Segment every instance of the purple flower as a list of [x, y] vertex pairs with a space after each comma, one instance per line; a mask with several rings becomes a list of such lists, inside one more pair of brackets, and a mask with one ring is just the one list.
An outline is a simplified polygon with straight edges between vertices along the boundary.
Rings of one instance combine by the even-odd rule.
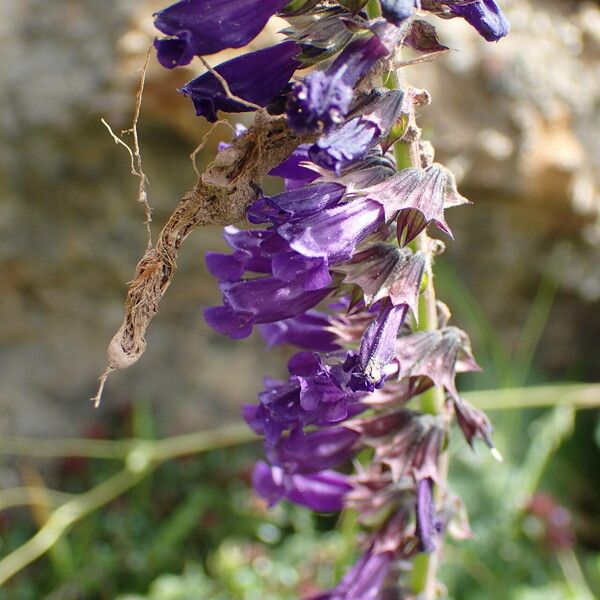
[[324, 471], [308, 475], [296, 474], [287, 474], [278, 466], [269, 467], [266, 463], [259, 461], [256, 466], [253, 475], [253, 486], [257, 493], [268, 501], [271, 506], [284, 498], [319, 512], [332, 512], [342, 510], [345, 496], [352, 488], [348, 478], [334, 471]]
[[381, 0], [381, 7], [384, 18], [391, 23], [397, 26], [401, 25], [404, 20], [413, 15], [414, 11], [414, 0]]
[[363, 336], [358, 354], [350, 354], [344, 366], [345, 370], [351, 370], [351, 378], [349, 384], [350, 389], [357, 391], [372, 391], [383, 386], [386, 377], [385, 368], [394, 358], [395, 345], [398, 332], [404, 321], [407, 311], [407, 305], [403, 304], [396, 306], [387, 298], [382, 303], [378, 316], [369, 326]]
[[338, 205], [346, 190], [345, 186], [332, 182], [317, 183], [294, 189], [272, 197], [264, 197], [256, 201], [249, 207], [247, 212], [248, 220], [253, 223], [263, 223], [270, 222], [279, 226], [287, 222], [300, 220], [316, 214], [323, 210]]
[[302, 144], [296, 148], [292, 154], [284, 161], [279, 165], [270, 171], [268, 175], [280, 177], [286, 179], [286, 190], [291, 188], [288, 186], [297, 187], [311, 182], [318, 178], [318, 173], [300, 164], [300, 163], [309, 161], [308, 150], [309, 144]]
[[267, 380], [265, 384], [265, 390], [259, 394], [259, 405], [245, 405], [244, 410], [244, 417], [253, 430], [264, 436], [268, 444], [276, 444], [282, 432], [289, 431], [294, 434], [289, 439], [301, 444], [303, 427], [310, 425], [328, 425], [339, 422], [350, 416], [355, 416], [365, 409], [360, 400], [362, 396], [345, 390], [343, 384], [345, 378], [341, 367], [324, 364], [317, 353], [301, 352], [292, 357], [288, 366], [291, 375], [287, 382]]
[[[398, 338], [396, 345], [396, 357], [400, 364], [399, 378], [409, 377], [411, 378], [424, 377], [437, 386], [442, 386], [446, 388], [453, 398], [458, 398], [454, 380], [456, 372], [463, 372], [480, 370], [472, 354], [470, 341], [466, 333], [455, 327], [445, 327], [439, 330], [418, 332]], [[420, 391], [427, 389], [426, 385]]]
[[[296, 69], [301, 65], [295, 58], [301, 49], [295, 42], [287, 41], [280, 44], [236, 57], [217, 66], [215, 70], [227, 83], [232, 94], [248, 103], [264, 107], [285, 86]], [[186, 84], [181, 91], [192, 99], [197, 115], [205, 117], [209, 122], [217, 121], [217, 110], [233, 113], [255, 110], [252, 106], [229, 97], [222, 84], [213, 73], [208, 72]]]
[[384, 222], [384, 211], [378, 203], [368, 199], [359, 199], [333, 208], [324, 210], [315, 215], [294, 223], [288, 223], [278, 228], [278, 232], [296, 252], [308, 257], [325, 257], [329, 264], [341, 263], [351, 258], [357, 245], [369, 235], [375, 232]]
[[397, 90], [388, 90], [383, 92], [378, 91], [371, 94], [360, 108], [356, 108], [353, 113], [361, 113], [327, 134], [323, 135], [317, 142], [310, 147], [308, 153], [312, 161], [322, 167], [332, 170], [339, 176], [343, 168], [364, 157], [368, 151], [376, 146], [380, 138], [388, 134], [390, 130], [400, 117], [402, 111], [404, 92]]
[[485, 413], [473, 406], [464, 399], [458, 397], [454, 399], [454, 410], [458, 424], [465, 438], [471, 447], [473, 444], [473, 439], [477, 437], [483, 440], [492, 451], [495, 457], [501, 459], [501, 456], [494, 446], [491, 437], [493, 429], [489, 420]]
[[430, 553], [436, 549], [436, 537], [440, 533], [441, 525], [436, 518], [436, 510], [433, 498], [433, 481], [429, 478], [425, 478], [418, 481], [416, 491], [416, 529], [417, 535], [420, 541], [420, 547], [423, 552]]
[[369, 71], [379, 59], [387, 55], [389, 51], [376, 34], [369, 37], [360, 38], [349, 44], [326, 71], [315, 71], [306, 76], [302, 83], [296, 84], [289, 95], [286, 107], [286, 112], [291, 127], [299, 132], [316, 131], [328, 131], [336, 124], [342, 122], [350, 107], [353, 96], [353, 88], [357, 81]]
[[510, 29], [510, 24], [502, 12], [495, 0], [478, 0], [480, 1], [468, 3], [445, 2], [449, 7], [452, 14], [463, 18], [471, 25], [488, 41], [497, 41], [508, 34]]
[[168, 68], [188, 64], [194, 56], [201, 56], [213, 54], [227, 48], [237, 48], [245, 46], [263, 29], [270, 17], [285, 6], [288, 0], [183, 0], [155, 13], [155, 26], [163, 33], [174, 38], [155, 40], [154, 44], [157, 49], [159, 63]]
[[[222, 333], [238, 339], [250, 334], [252, 324], [269, 323], [297, 316], [312, 308], [322, 300], [331, 292], [331, 288], [310, 289], [309, 283], [313, 277], [321, 277], [321, 274], [309, 271], [286, 283], [273, 277], [264, 277], [221, 284], [225, 307], [210, 307], [204, 310], [205, 319], [210, 326]], [[239, 331], [239, 335], [233, 336], [231, 331]]]
[[271, 273], [271, 257], [261, 249], [261, 244], [271, 233], [267, 231], [261, 231], [257, 230], [249, 231], [240, 230], [233, 226], [229, 226], [224, 228], [224, 237], [229, 246], [234, 249], [234, 253], [230, 255], [211, 252], [206, 252], [205, 257], [207, 267], [210, 273], [221, 281], [230, 282], [239, 281], [247, 270], [256, 273]]
[[376, 461], [388, 466], [391, 471], [393, 481], [398, 482], [403, 475], [410, 475], [416, 482], [427, 477], [438, 481], [438, 460], [444, 437], [444, 428], [439, 418], [406, 409], [399, 409], [391, 413], [353, 420], [344, 425], [361, 433], [361, 443], [374, 448]]
[[451, 236], [450, 230], [444, 219], [444, 209], [469, 202], [457, 192], [455, 177], [449, 171], [439, 164], [433, 164], [425, 169], [411, 168], [401, 170], [394, 176], [375, 186], [364, 190], [365, 196], [378, 202], [384, 207], [386, 221], [396, 218], [398, 238], [402, 245], [407, 244], [423, 231], [430, 222], [434, 222], [438, 228]]
[[360, 434], [344, 427], [333, 427], [311, 432], [305, 435], [299, 444], [290, 444], [287, 438], [281, 438], [273, 445], [266, 445], [267, 458], [270, 462], [284, 469], [286, 473], [311, 473], [333, 468], [350, 459], [356, 453], [356, 443], [360, 437]]
[[344, 390], [340, 378], [340, 371], [336, 375], [334, 368], [324, 363], [320, 355], [316, 352], [299, 352], [292, 357], [288, 363], [288, 369], [291, 375], [295, 377], [300, 384], [300, 404], [305, 411], [313, 411], [319, 408], [323, 403], [336, 404], [347, 402], [348, 395]]
[[405, 303], [417, 317], [417, 303], [427, 258], [423, 252], [413, 254], [412, 250], [405, 248], [399, 248], [390, 244], [376, 243], [364, 250], [355, 254], [349, 263], [337, 268], [346, 274], [345, 281], [359, 286], [362, 290], [366, 306], [370, 306], [382, 299], [389, 297], [394, 307]]
[[331, 322], [327, 314], [312, 310], [301, 315], [274, 323], [258, 325], [259, 332], [266, 341], [269, 348], [286, 343], [310, 350], [325, 352], [331, 352], [340, 349], [340, 345], [336, 342], [337, 337], [331, 329]]
[[364, 554], [333, 590], [312, 598], [312, 600], [378, 600], [381, 596], [388, 574], [393, 563], [394, 553], [390, 551], [376, 552], [371, 549]]

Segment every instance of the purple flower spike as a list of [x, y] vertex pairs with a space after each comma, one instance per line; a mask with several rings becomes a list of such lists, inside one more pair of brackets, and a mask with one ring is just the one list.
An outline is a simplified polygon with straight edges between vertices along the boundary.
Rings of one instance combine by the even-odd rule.
[[249, 42], [263, 29], [270, 17], [284, 7], [288, 0], [183, 0], [155, 13], [155, 27], [173, 39], [155, 40], [154, 44], [157, 49], [159, 63], [168, 68], [188, 64], [194, 56], [203, 56], [213, 54], [227, 48], [241, 48]]
[[357, 245], [369, 235], [375, 232], [384, 222], [384, 211], [378, 203], [367, 199], [359, 199], [321, 212], [296, 223], [289, 223], [279, 227], [278, 232], [296, 252], [308, 257], [325, 257], [330, 264], [341, 263], [351, 258]]
[[460, 3], [447, 2], [452, 14], [463, 18], [471, 25], [488, 41], [497, 41], [508, 34], [510, 29], [510, 24], [502, 12], [495, 0], [480, 0], [476, 2], [459, 4]]
[[313, 310], [295, 317], [274, 323], [258, 325], [259, 332], [266, 341], [269, 348], [286, 343], [310, 350], [325, 352], [330, 352], [340, 349], [340, 345], [336, 341], [337, 337], [330, 329], [332, 325], [329, 318], [326, 314]]
[[346, 282], [353, 283], [362, 289], [366, 306], [370, 306], [380, 300], [389, 297], [394, 307], [405, 303], [416, 316], [417, 314], [417, 303], [427, 258], [423, 252], [413, 253], [409, 248], [398, 248], [389, 244], [377, 243], [354, 255], [351, 262], [338, 268], [346, 274]]
[[[236, 57], [217, 66], [215, 70], [227, 83], [232, 94], [249, 103], [263, 107], [286, 85], [294, 72], [301, 64], [294, 58], [301, 50], [300, 46], [289, 40], [280, 44]], [[253, 107], [229, 97], [222, 84], [213, 73], [208, 72], [186, 84], [181, 91], [192, 99], [198, 116], [203, 116], [211, 122], [217, 121], [217, 111], [221, 110], [232, 113], [252, 111]]]
[[382, 387], [385, 377], [384, 368], [393, 360], [397, 336], [406, 316], [407, 310], [407, 304], [396, 306], [387, 298], [383, 303], [377, 317], [369, 326], [363, 336], [359, 351], [357, 355], [350, 354], [343, 368], [351, 371], [351, 378], [349, 384], [350, 389], [357, 391], [373, 391], [377, 388]]
[[308, 475], [295, 474], [291, 475], [287, 474], [279, 467], [269, 467], [266, 463], [259, 461], [256, 466], [253, 475], [253, 486], [257, 493], [268, 501], [272, 505], [285, 498], [293, 502], [307, 507], [318, 512], [332, 512], [342, 510], [344, 502], [344, 497], [353, 488], [346, 477], [334, 471], [325, 471]]
[[432, 493], [433, 489], [433, 482], [429, 477], [421, 480], [417, 483], [416, 496], [416, 529], [420, 542], [422, 552], [431, 553], [436, 549], [436, 538], [438, 531], [436, 520], [436, 511]]
[[393, 552], [375, 552], [371, 549], [364, 554], [333, 590], [312, 598], [311, 600], [379, 600], [394, 558]]
[[458, 398], [454, 380], [456, 372], [476, 371], [480, 369], [473, 357], [469, 338], [466, 333], [455, 327], [445, 327], [441, 330], [418, 332], [398, 338], [396, 345], [396, 357], [400, 364], [399, 378], [408, 377], [425, 377], [436, 385], [445, 387], [454, 399]]
[[333, 427], [306, 434], [298, 446], [289, 444], [288, 439], [282, 438], [273, 446], [266, 446], [267, 459], [272, 463], [283, 468], [286, 473], [311, 473], [333, 468], [349, 460], [356, 453], [356, 443], [360, 437], [360, 434], [344, 427]]
[[434, 222], [437, 227], [451, 236], [449, 228], [444, 219], [444, 209], [469, 202], [457, 192], [455, 179], [451, 172], [439, 164], [434, 164], [424, 169], [410, 168], [401, 170], [398, 174], [383, 182], [364, 191], [366, 196], [380, 203], [385, 209], [386, 222], [394, 218], [398, 219], [398, 237], [402, 244], [407, 244], [418, 235], [430, 222]]
[[318, 131], [328, 131], [336, 124], [342, 122], [350, 107], [353, 96], [353, 88], [357, 81], [373, 68], [377, 61], [390, 52], [376, 34], [368, 37], [360, 38], [349, 44], [326, 71], [315, 71], [306, 76], [303, 82], [295, 85], [288, 98], [286, 112], [291, 127], [299, 132]]

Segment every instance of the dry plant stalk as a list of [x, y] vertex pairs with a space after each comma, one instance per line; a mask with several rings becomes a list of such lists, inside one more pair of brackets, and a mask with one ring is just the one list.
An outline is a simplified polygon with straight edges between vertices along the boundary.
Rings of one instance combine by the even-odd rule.
[[158, 311], [160, 301], [170, 284], [177, 266], [177, 257], [180, 246], [194, 228], [211, 224], [226, 225], [243, 219], [246, 207], [257, 198], [261, 180], [268, 172], [288, 157], [298, 145], [313, 141], [316, 135], [312, 134], [300, 135], [289, 129], [284, 117], [272, 117], [264, 109], [256, 112], [253, 124], [244, 135], [233, 140], [231, 146], [219, 152], [200, 177], [195, 187], [182, 198], [161, 232], [155, 245], [149, 246], [137, 265], [135, 277], [129, 284], [126, 300], [124, 320], [109, 344], [107, 368], [99, 380], [99, 389], [92, 401], [98, 406], [107, 376], [113, 371], [127, 368], [136, 362], [144, 352], [146, 347], [145, 332], [150, 322]]

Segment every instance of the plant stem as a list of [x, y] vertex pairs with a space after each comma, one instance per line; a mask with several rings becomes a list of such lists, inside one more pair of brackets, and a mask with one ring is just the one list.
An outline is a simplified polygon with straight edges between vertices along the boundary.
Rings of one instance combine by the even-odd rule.
[[72, 525], [93, 511], [107, 504], [132, 488], [165, 461], [173, 458], [234, 445], [252, 440], [256, 436], [244, 425], [240, 424], [209, 432], [203, 432], [173, 437], [158, 441], [137, 441], [131, 446], [128, 454], [124, 457], [125, 468], [92, 489], [67, 501], [54, 510], [35, 535], [25, 543], [0, 561], [0, 586], [20, 571], [52, 549]]
[[[417, 249], [425, 253], [428, 258], [426, 270], [426, 286], [419, 299], [417, 331], [438, 330], [438, 323], [436, 301], [432, 268], [432, 259], [429, 241], [425, 231], [417, 239], [413, 249]], [[425, 600], [433, 600], [436, 596], [437, 582], [436, 575], [441, 547], [441, 543], [438, 551], [428, 555], [424, 554], [417, 557], [413, 566], [412, 591], [417, 594], [422, 594]], [[421, 168], [418, 140], [411, 143], [399, 141], [394, 144], [394, 153], [398, 170], [412, 167]], [[422, 412], [435, 415], [443, 415], [444, 409], [444, 393], [442, 388], [434, 387], [420, 395], [420, 404]], [[448, 467], [448, 457], [447, 452], [443, 452], [439, 460], [439, 484], [436, 489], [436, 502], [438, 506], [444, 499]], [[388, 89], [402, 89], [402, 74], [398, 72], [392, 72], [385, 77], [384, 84]], [[367, 8], [370, 19], [382, 16], [379, 0], [370, 0]]]

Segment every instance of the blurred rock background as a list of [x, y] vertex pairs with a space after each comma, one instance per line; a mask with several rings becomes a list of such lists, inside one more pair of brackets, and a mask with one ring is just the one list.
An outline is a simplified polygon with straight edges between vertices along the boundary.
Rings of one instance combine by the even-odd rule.
[[[197, 230], [182, 247], [179, 271], [148, 334], [148, 350], [132, 369], [111, 375], [99, 413], [92, 410], [86, 400], [95, 393], [96, 379], [105, 366], [105, 347], [121, 321], [125, 287], [146, 244], [142, 209], [136, 202], [137, 180], [129, 173], [127, 153], [113, 143], [99, 119], [104, 116], [116, 131], [129, 127], [140, 67], [153, 36], [151, 13], [165, 3], [142, 0], [4, 0], [0, 32], [0, 137], [0, 433], [72, 436], [108, 411], [140, 398], [154, 403], [164, 433], [193, 430], [237, 418], [240, 404], [254, 398], [264, 374], [282, 374], [285, 351], [268, 352], [258, 338], [235, 343], [218, 336], [202, 322], [201, 307], [219, 302], [217, 287], [204, 268], [202, 253], [221, 245], [218, 229]], [[530, 305], [542, 281], [558, 289], [536, 359], [539, 378], [599, 379], [600, 237], [600, 10], [597, 2], [570, 0], [503, 0], [514, 31], [497, 45], [485, 45], [466, 24], [438, 22], [441, 39], [455, 50], [433, 64], [408, 68], [407, 80], [432, 92], [433, 104], [420, 115], [425, 135], [436, 146], [438, 159], [456, 171], [462, 192], [476, 204], [449, 212], [455, 239], [440, 262], [446, 273], [454, 273], [510, 351], [518, 341]], [[139, 130], [156, 233], [195, 178], [189, 157], [208, 129], [176, 89], [193, 76], [200, 65], [168, 72], [151, 59]], [[446, 278], [439, 278], [461, 324], [460, 296]], [[228, 130], [221, 126], [198, 157], [199, 162], [209, 158]], [[253, 45], [268, 44], [280, 26], [275, 22]]]

